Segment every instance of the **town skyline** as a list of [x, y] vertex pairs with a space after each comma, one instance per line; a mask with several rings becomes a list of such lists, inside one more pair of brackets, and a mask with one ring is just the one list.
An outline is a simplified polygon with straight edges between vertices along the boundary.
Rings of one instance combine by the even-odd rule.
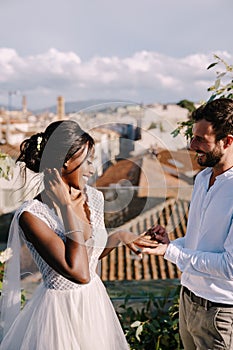
[[38, 2], [11, 0], [7, 2], [0, 2], [0, 105], [9, 105], [9, 92], [20, 91], [18, 95], [12, 94], [12, 105], [18, 107], [22, 96], [27, 95], [28, 109], [46, 108], [51, 106], [59, 95], [63, 95], [66, 101], [80, 101], [92, 99], [130, 101], [137, 103], [175, 103], [183, 99], [198, 102], [207, 98], [208, 94], [207, 89], [215, 79], [215, 71], [206, 69], [214, 60], [214, 54], [217, 54], [231, 64], [233, 60], [233, 54], [231, 46], [231, 22], [233, 3], [229, 0], [224, 0], [220, 3], [216, 0], [192, 0], [188, 1], [178, 0], [174, 3], [168, 0], [138, 0], [135, 4], [133, 0], [120, 0], [116, 3], [103, 0], [94, 0], [91, 4], [78, 0], [72, 0], [68, 3], [64, 0], [46, 2], [45, 0]]

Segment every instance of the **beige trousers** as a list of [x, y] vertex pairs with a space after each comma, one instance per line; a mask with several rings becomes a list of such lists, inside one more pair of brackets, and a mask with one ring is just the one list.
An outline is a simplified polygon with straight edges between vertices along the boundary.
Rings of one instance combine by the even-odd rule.
[[181, 288], [179, 315], [179, 323], [181, 339], [185, 350], [218, 350], [222, 349], [229, 350], [233, 350], [233, 307], [217, 307], [213, 306], [208, 308], [199, 305], [191, 300], [190, 296], [183, 292], [183, 288]]

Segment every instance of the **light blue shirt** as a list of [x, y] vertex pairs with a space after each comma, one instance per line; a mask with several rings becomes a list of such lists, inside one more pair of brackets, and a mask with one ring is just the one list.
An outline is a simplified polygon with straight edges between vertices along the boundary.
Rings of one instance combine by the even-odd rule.
[[175, 263], [182, 272], [181, 283], [197, 295], [212, 301], [220, 303], [233, 304], [233, 226], [232, 222], [233, 218], [233, 168], [216, 177], [214, 184], [208, 190], [210, 178], [212, 172], [212, 168], [207, 168], [199, 173], [196, 178], [189, 212], [187, 230], [185, 237], [172, 241], [169, 245], [164, 258]]

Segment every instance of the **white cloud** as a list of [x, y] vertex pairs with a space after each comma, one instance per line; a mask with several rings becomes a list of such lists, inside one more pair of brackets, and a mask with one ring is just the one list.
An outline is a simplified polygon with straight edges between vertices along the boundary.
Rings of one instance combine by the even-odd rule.
[[[129, 57], [104, 57], [96, 56], [86, 61], [81, 61], [80, 57], [74, 52], [62, 52], [53, 48], [44, 53], [22, 57], [14, 49], [6, 48], [0, 48], [0, 104], [4, 104], [7, 98], [8, 91], [19, 90], [28, 97], [29, 108], [35, 108], [48, 106], [54, 104], [58, 95], [63, 95], [66, 101], [101, 98], [102, 99], [121, 99], [125, 100], [132, 99], [136, 102], [176, 102], [183, 98], [187, 98], [194, 101], [205, 98], [208, 86], [214, 81], [215, 77], [214, 71], [207, 71], [207, 66], [214, 61], [213, 54], [194, 54], [179, 58], [167, 56], [156, 52], [146, 51], [137, 52]], [[233, 56], [227, 52], [215, 52], [225, 59], [232, 64]]]

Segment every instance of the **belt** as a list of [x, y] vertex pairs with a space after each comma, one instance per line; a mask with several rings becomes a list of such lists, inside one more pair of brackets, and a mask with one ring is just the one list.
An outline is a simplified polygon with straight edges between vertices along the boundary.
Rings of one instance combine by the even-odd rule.
[[184, 286], [182, 286], [182, 291], [190, 297], [191, 301], [203, 307], [207, 310], [212, 307], [227, 308], [233, 308], [233, 305], [229, 304], [220, 303], [214, 302], [211, 301], [195, 295], [195, 294], [186, 287]]

